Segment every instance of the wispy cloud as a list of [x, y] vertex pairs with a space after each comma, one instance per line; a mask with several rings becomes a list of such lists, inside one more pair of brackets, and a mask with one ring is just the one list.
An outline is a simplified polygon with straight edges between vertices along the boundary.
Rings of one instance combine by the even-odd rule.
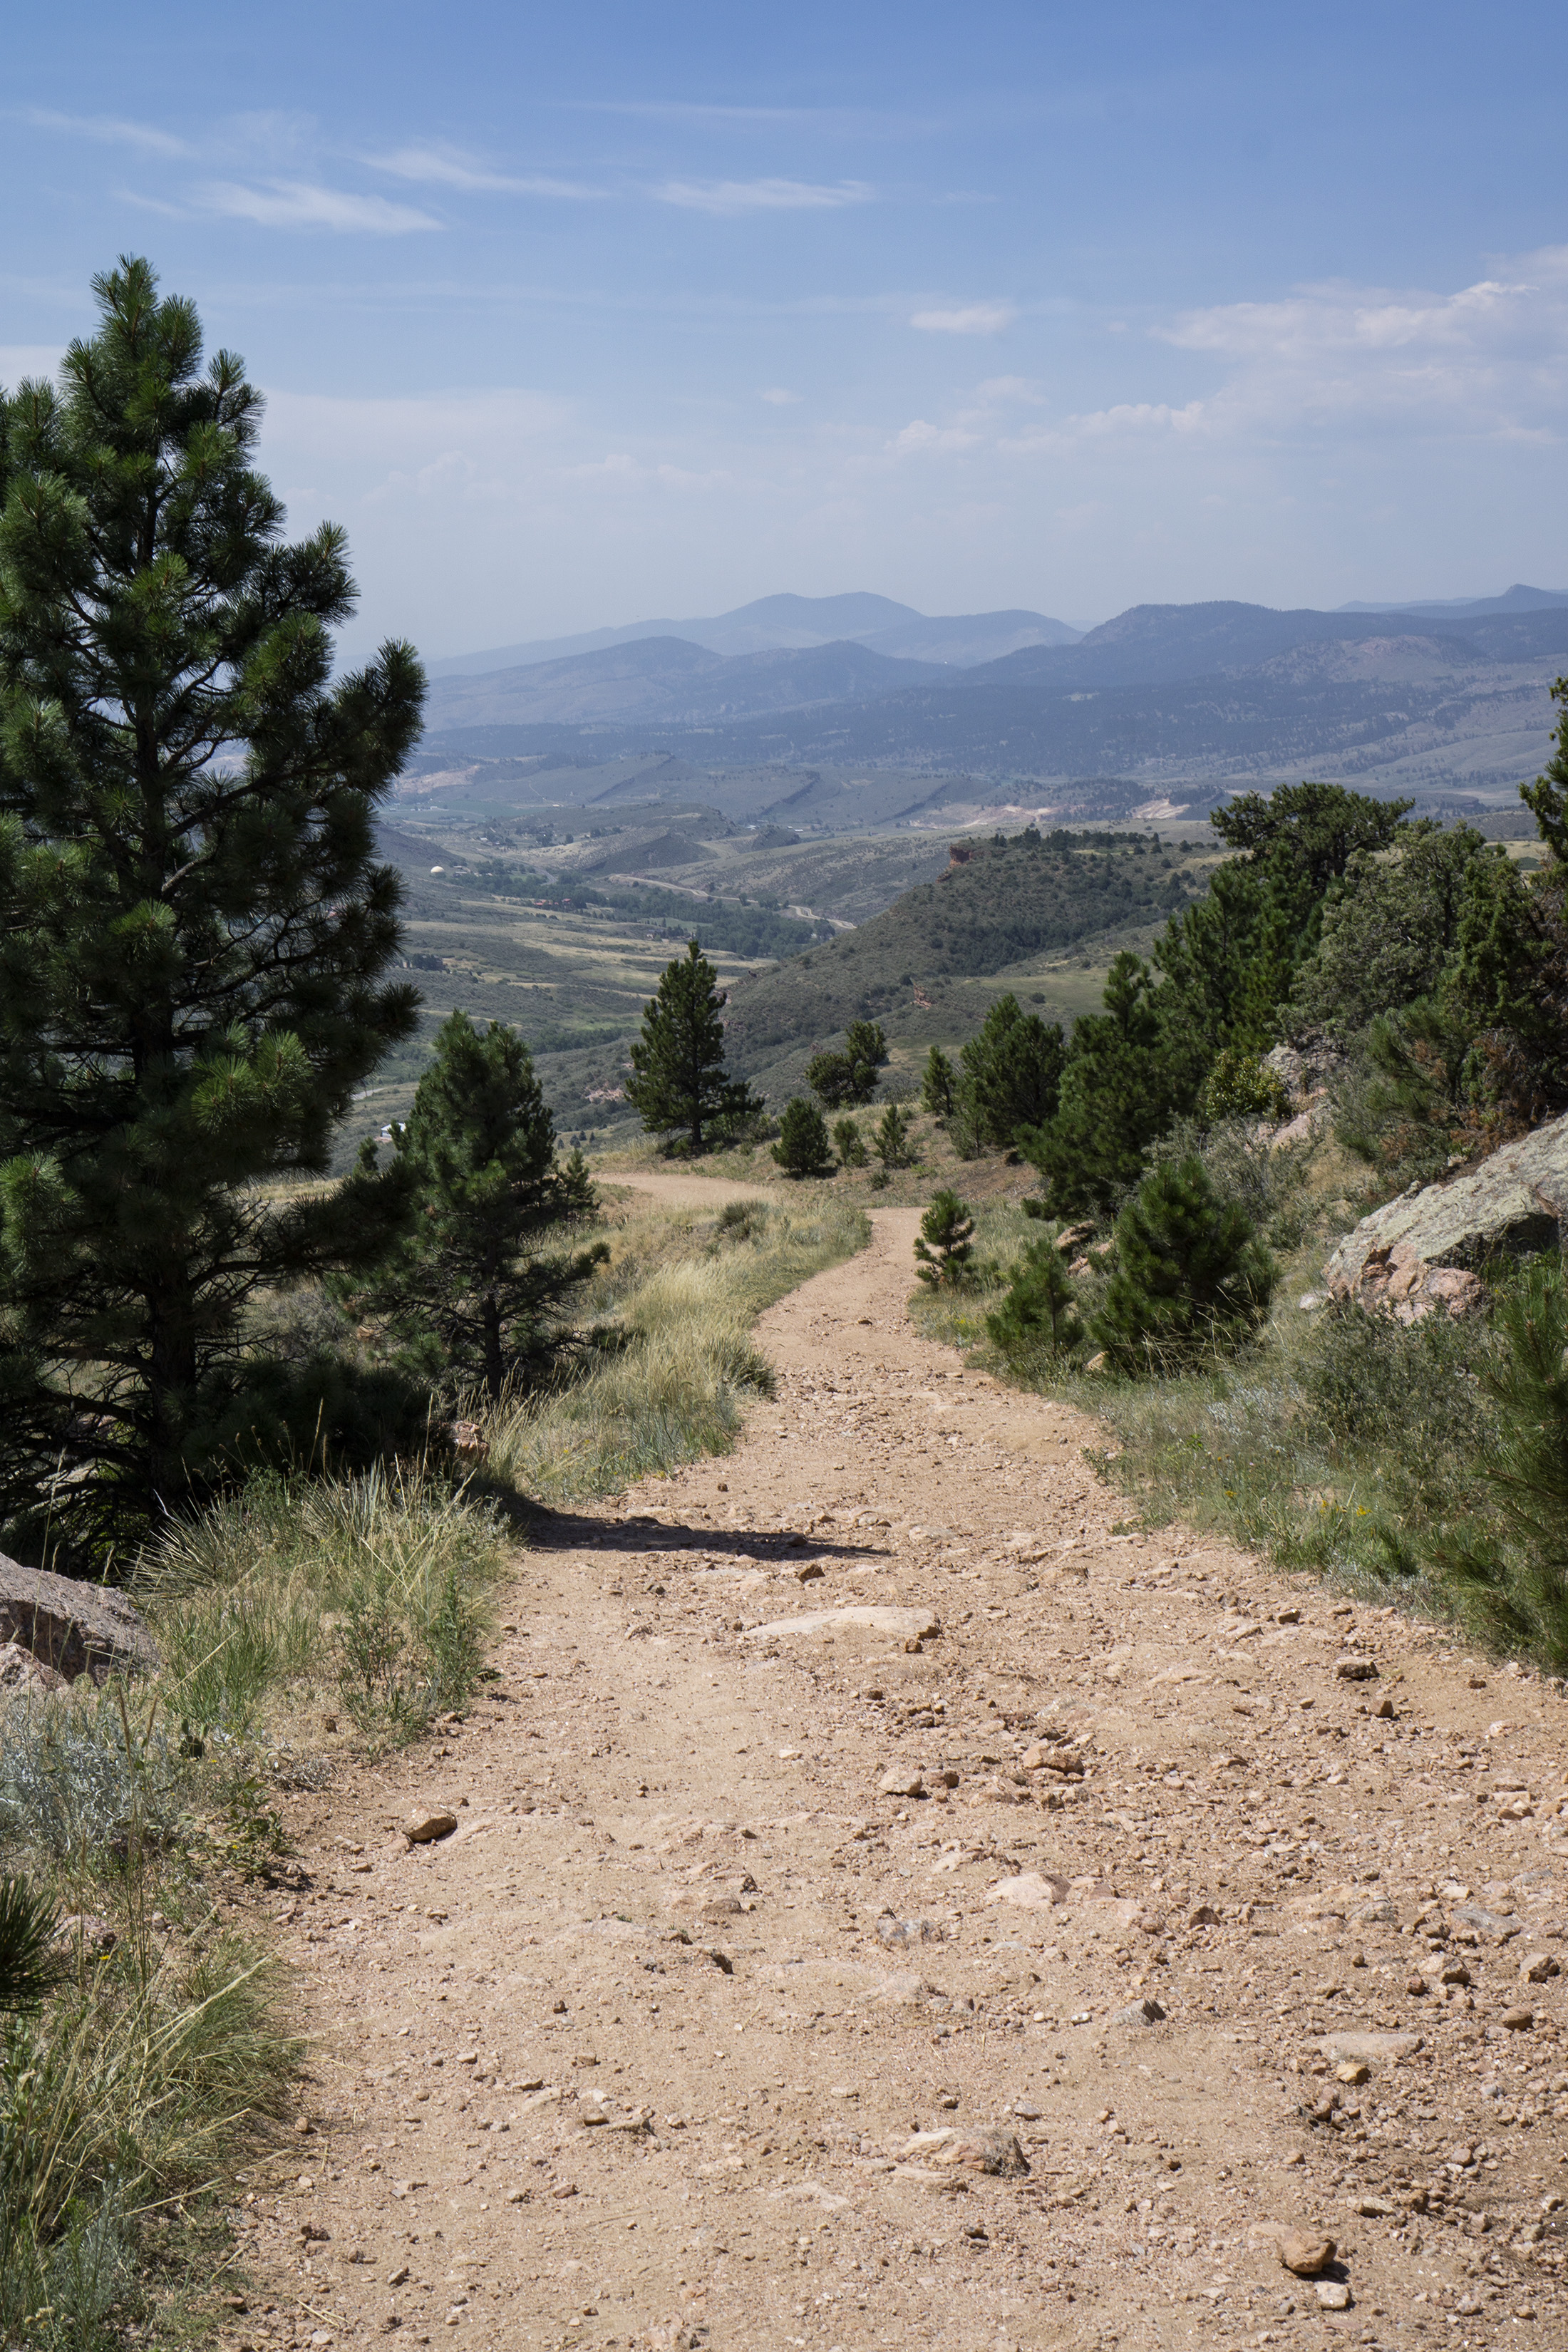
[[759, 395], [763, 402], [775, 406], [799, 405], [803, 396], [795, 391], [781, 387], [769, 387], [762, 390]]
[[115, 191], [117, 200], [131, 209], [144, 211], [161, 218], [184, 220], [191, 218], [190, 208], [131, 188], [120, 188]]
[[365, 158], [374, 168], [409, 182], [447, 186], [461, 191], [542, 196], [579, 201], [596, 199], [605, 192], [591, 186], [543, 173], [521, 173], [498, 171], [458, 150], [439, 144], [411, 143], [388, 153]]
[[338, 232], [399, 235], [440, 229], [444, 224], [427, 213], [374, 195], [361, 195], [308, 182], [272, 180], [257, 186], [227, 182], [210, 183], [201, 193], [206, 207], [232, 217], [247, 219], [267, 226], [290, 228], [323, 228]]
[[704, 182], [669, 181], [652, 192], [660, 202], [722, 216], [761, 212], [836, 209], [871, 201], [876, 192], [867, 184], [854, 180], [825, 184], [780, 178], [764, 178], [756, 180]]
[[187, 159], [196, 152], [188, 142], [154, 126], [115, 116], [77, 116], [44, 108], [26, 109], [25, 119], [36, 128], [55, 131], [103, 143], [127, 146], [143, 152], [172, 158]]
[[888, 443], [889, 450], [899, 456], [961, 453], [978, 446], [982, 436], [961, 423], [940, 428], [924, 419], [915, 419]]
[[921, 331], [967, 335], [996, 334], [1013, 323], [1018, 315], [1016, 307], [1005, 301], [985, 301], [948, 309], [933, 309], [915, 312], [909, 323]]
[[878, 119], [864, 110], [825, 107], [796, 107], [647, 100], [589, 100], [570, 102], [575, 110], [697, 125], [781, 124], [797, 128], [805, 126], [858, 126]]

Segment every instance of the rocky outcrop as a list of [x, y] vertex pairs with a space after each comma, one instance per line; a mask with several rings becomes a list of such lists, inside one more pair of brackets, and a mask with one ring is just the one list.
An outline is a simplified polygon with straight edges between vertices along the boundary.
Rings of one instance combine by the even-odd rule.
[[1325, 1285], [1335, 1298], [1385, 1307], [1409, 1323], [1439, 1307], [1457, 1317], [1481, 1306], [1485, 1295], [1474, 1270], [1498, 1255], [1520, 1255], [1562, 1246], [1568, 1238], [1568, 1117], [1563, 1117], [1504, 1148], [1476, 1167], [1440, 1183], [1415, 1188], [1365, 1217], [1334, 1252], [1325, 1269]]
[[68, 1682], [85, 1674], [100, 1684], [111, 1674], [153, 1671], [161, 1663], [156, 1644], [137, 1611], [122, 1593], [102, 1585], [82, 1583], [50, 1572], [28, 1569], [0, 1553], [0, 1644], [13, 1644]]
[[1273, 1150], [1313, 1142], [1326, 1129], [1331, 1114], [1331, 1082], [1343, 1064], [1344, 1055], [1317, 1035], [1299, 1046], [1281, 1043], [1263, 1057], [1263, 1066], [1279, 1080], [1289, 1098], [1290, 1116], [1275, 1129], [1268, 1139]]

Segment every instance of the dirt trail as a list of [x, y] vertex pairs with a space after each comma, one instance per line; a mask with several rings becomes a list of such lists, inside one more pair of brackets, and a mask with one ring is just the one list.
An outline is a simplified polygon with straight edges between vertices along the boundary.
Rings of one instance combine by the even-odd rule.
[[[225, 2334], [237, 2346], [399, 2337], [461, 2346], [1003, 2347], [1563, 2343], [1563, 1700], [1539, 1681], [1485, 1671], [1435, 1635], [1180, 1534], [1132, 1535], [1080, 1455], [1093, 1427], [1047, 1401], [1005, 1391], [917, 1336], [905, 1313], [916, 1213], [883, 1210], [870, 1248], [771, 1309], [759, 1335], [781, 1378], [737, 1450], [607, 1507], [545, 1521], [520, 1568], [489, 1695], [420, 1748], [315, 1801], [300, 1837], [314, 1885], [287, 1914], [319, 2049], [307, 2137], [255, 2179], [247, 2308]], [[1321, 2282], [1287, 2272], [1269, 2231], [1316, 2225], [1340, 2242]], [[457, 1811], [456, 1835], [409, 1850], [394, 1825], [429, 1800]]]

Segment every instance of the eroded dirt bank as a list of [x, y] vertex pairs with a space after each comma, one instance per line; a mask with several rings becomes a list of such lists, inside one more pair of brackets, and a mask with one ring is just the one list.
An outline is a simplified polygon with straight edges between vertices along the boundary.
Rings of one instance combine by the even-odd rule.
[[[915, 1212], [879, 1212], [872, 1248], [781, 1302], [760, 1327], [781, 1384], [734, 1454], [542, 1528], [521, 1563], [489, 1697], [420, 1748], [303, 1805], [297, 1829], [313, 1886], [284, 1908], [319, 2056], [299, 2148], [256, 2175], [236, 2346], [391, 2337], [459, 2345], [992, 2347], [1211, 2343], [1559, 2344], [1568, 2077], [1561, 2038], [1568, 1845], [1552, 1819], [1563, 1785], [1563, 1702], [1538, 1682], [1486, 1670], [1447, 1641], [1174, 1534], [1128, 1535], [1080, 1456], [1090, 1425], [970, 1374], [906, 1319]], [[1316, 2279], [1281, 2267], [1279, 2227], [1329, 2233], [1339, 2255]], [[457, 1813], [456, 1835], [410, 1850], [395, 1825], [431, 1802]]]

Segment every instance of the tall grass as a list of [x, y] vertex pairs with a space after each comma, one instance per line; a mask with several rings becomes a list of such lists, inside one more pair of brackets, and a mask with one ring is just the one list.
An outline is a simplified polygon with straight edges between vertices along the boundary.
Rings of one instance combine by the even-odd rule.
[[773, 1391], [773, 1374], [751, 1335], [757, 1313], [811, 1276], [853, 1254], [870, 1238], [865, 1213], [829, 1199], [816, 1213], [776, 1210], [754, 1202], [736, 1202], [710, 1221], [675, 1214], [640, 1220], [599, 1286], [597, 1343], [553, 1390], [490, 1405], [477, 1398], [465, 1407], [479, 1421], [488, 1444], [486, 1476], [501, 1486], [551, 1501], [619, 1490], [633, 1480], [732, 1444], [748, 1402]]
[[299, 2052], [279, 2017], [275, 1969], [241, 1939], [224, 1937], [199, 1954], [182, 1942], [160, 1952], [150, 1934], [129, 1937], [107, 1958], [89, 1961], [38, 2016], [14, 2021], [0, 2038], [0, 2326], [5, 2341], [82, 2348], [102, 2340], [113, 2305], [129, 2296], [143, 2261], [138, 2225], [149, 2212], [200, 2188], [283, 2115]]
[[282, 2113], [299, 2053], [280, 2017], [277, 1965], [241, 1937], [213, 1934], [213, 1916], [193, 1865], [177, 1755], [159, 1735], [160, 1697], [80, 1688], [47, 1700], [12, 1699], [0, 1713], [0, 1843], [5, 1848], [10, 1904], [30, 1914], [37, 1933], [27, 1981], [10, 1988], [0, 2038], [0, 2341], [87, 2351], [121, 2335], [149, 2271], [143, 2223], [150, 2211], [203, 2189]]
[[374, 1748], [410, 1736], [438, 1708], [462, 1705], [478, 1676], [489, 1593], [501, 1570], [504, 1526], [496, 1509], [416, 1466], [334, 1482], [260, 1475], [175, 1529], [142, 1562], [135, 1588], [164, 1662], [152, 1683], [12, 1701], [0, 1709], [0, 1850], [34, 1916], [68, 1911], [89, 1924], [67, 1928], [0, 2033], [0, 2344], [96, 2352], [119, 2337], [149, 2272], [148, 2214], [219, 2179], [284, 2110], [300, 2054], [281, 2019], [277, 1964], [239, 1938], [215, 1934], [209, 1891], [215, 1872], [270, 1874], [288, 1853], [269, 1769], [301, 1710], [329, 1697]]
[[353, 1479], [313, 1481], [263, 1473], [175, 1529], [142, 1565], [135, 1593], [162, 1646], [170, 1706], [194, 1730], [248, 1737], [278, 1711], [333, 1689], [360, 1729], [380, 1738], [409, 1735], [440, 1709], [461, 1705], [477, 1675], [489, 1596], [502, 1570], [504, 1528], [498, 1513], [420, 1465], [373, 1469]]

